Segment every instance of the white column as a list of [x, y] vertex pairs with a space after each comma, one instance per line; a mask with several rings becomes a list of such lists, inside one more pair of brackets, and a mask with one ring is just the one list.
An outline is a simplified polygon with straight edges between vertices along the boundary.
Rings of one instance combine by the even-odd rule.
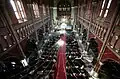
[[56, 21], [57, 13], [57, 7], [53, 7], [53, 20], [55, 21], [53, 21], [56, 25], [57, 23], [57, 19]]
[[76, 25], [76, 28], [74, 29], [78, 28], [77, 23], [77, 8], [79, 7], [75, 6], [74, 9], [74, 25]]
[[71, 21], [71, 25], [73, 25], [73, 30], [74, 28], [74, 7], [71, 7], [71, 16], [72, 20]]

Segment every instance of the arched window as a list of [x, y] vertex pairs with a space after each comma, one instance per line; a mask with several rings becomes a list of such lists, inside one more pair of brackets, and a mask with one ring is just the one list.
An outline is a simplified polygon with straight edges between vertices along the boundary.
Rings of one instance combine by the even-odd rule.
[[102, 4], [102, 8], [100, 12], [99, 16], [101, 16], [103, 12], [103, 10], [105, 3], [106, 0], [104, 0]]
[[25, 12], [22, 1], [20, 0], [10, 0], [10, 2], [13, 8], [16, 18], [17, 18], [19, 23], [21, 23], [27, 21], [26, 13]]
[[109, 0], [108, 5], [107, 3], [107, 8], [105, 12], [104, 17], [106, 17], [108, 13], [109, 8], [111, 4], [112, 0]]
[[33, 9], [35, 17], [36, 18], [40, 17], [39, 10], [37, 3], [33, 3]]
[[102, 16], [102, 13], [104, 16], [104, 19], [107, 15], [109, 10], [109, 8], [111, 4], [112, 0], [109, 0], [107, 4], [107, 9], [106, 7], [104, 15], [103, 13], [104, 8], [107, 1], [108, 0], [104, 0], [102, 4], [102, 6], [99, 16]]

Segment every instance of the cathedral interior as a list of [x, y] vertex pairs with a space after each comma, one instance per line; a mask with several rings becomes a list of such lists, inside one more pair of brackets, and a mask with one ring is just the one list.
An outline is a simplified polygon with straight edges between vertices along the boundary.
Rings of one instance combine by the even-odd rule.
[[0, 79], [120, 79], [120, 0], [0, 0]]

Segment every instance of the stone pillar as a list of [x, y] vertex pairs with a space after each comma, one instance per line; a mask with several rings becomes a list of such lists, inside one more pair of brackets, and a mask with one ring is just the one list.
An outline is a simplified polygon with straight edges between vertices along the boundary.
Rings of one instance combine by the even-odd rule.
[[57, 23], [57, 19], [56, 21], [57, 13], [57, 7], [53, 7], [53, 24], [54, 22], [56, 26]]
[[43, 26], [44, 30], [44, 34], [46, 34], [46, 25], [44, 24]]
[[8, 27], [13, 35], [17, 44], [20, 51], [21, 57], [22, 55], [25, 59], [26, 57], [21, 46], [16, 34], [16, 33], [12, 25], [12, 23], [11, 18], [10, 18], [7, 10], [4, 4], [2, 6], [3, 11], [5, 15], [6, 20], [8, 23], [9, 24]]
[[[78, 15], [77, 17], [78, 12], [78, 8], [79, 7], [75, 6], [74, 11], [74, 25], [77, 25], [77, 21]], [[76, 27], [76, 29], [77, 29], [77, 28]]]
[[[32, 20], [32, 23], [34, 28], [35, 34], [36, 43], [37, 45], [39, 41], [37, 31], [35, 28], [36, 25], [34, 21], [35, 19], [33, 10], [32, 5], [33, 4], [29, 4], [29, 8], [31, 16], [30, 16]], [[34, 37], [33, 35], [32, 37]]]
[[[100, 62], [103, 56], [105, 51], [106, 45], [108, 43], [108, 39], [109, 39], [111, 34], [114, 27], [114, 26], [118, 12], [118, 10], [119, 12], [118, 7], [116, 7], [113, 15], [111, 20], [110, 25], [108, 29], [107, 34], [106, 33], [105, 39], [103, 43], [102, 47], [100, 51], [99, 56], [98, 56], [96, 65], [94, 67], [93, 72], [94, 70], [97, 74], [98, 73], [101, 67], [101, 63]], [[98, 65], [98, 63], [99, 63], [99, 64]]]
[[87, 31], [87, 40], [86, 41], [90, 40], [89, 39], [90, 29], [92, 21], [92, 0], [89, 1], [88, 10], [88, 14], [87, 12], [88, 16], [89, 20], [90, 20]]
[[[93, 79], [99, 79], [98, 76], [99, 74], [97, 73], [99, 72], [93, 69], [90, 73], [90, 75], [91, 75]], [[98, 70], [100, 69], [103, 64], [104, 63], [100, 62], [96, 64], [98, 65], [96, 66]]]
[[38, 44], [39, 40], [37, 30], [35, 31], [36, 39], [36, 44]]
[[90, 74], [90, 75], [93, 76], [88, 79], [100, 79], [98, 77], [98, 73], [93, 70], [92, 70]]
[[41, 20], [43, 17], [43, 9], [41, 4], [40, 6], [40, 10], [39, 11]]
[[74, 12], [75, 14], [74, 9], [75, 9], [74, 4], [74, 0], [72, 0], [71, 3], [71, 16], [72, 20], [71, 21], [71, 25], [73, 25], [73, 31], [75, 29], [74, 22]]
[[51, 28], [50, 21], [48, 21], [48, 33], [52, 32], [51, 31]]
[[81, 26], [80, 31], [80, 36], [81, 34], [80, 38], [82, 41], [82, 37], [83, 33], [82, 34], [83, 31], [84, 26], [83, 25], [80, 21]]
[[78, 14], [77, 12], [77, 18], [79, 18], [80, 14], [79, 16], [80, 12], [80, 6], [79, 4], [77, 10]]
[[46, 7], [43, 3], [42, 7], [43, 9], [43, 14], [45, 17], [47, 13], [46, 12]]
[[74, 26], [74, 11], [75, 7], [71, 7], [71, 16], [72, 20], [71, 21], [71, 25], [73, 25], [73, 29], [75, 29]]

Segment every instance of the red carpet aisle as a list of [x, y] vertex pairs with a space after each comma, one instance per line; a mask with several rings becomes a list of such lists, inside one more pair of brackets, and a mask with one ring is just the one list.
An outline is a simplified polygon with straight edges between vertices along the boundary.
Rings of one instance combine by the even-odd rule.
[[60, 40], [63, 42], [61, 42], [62, 44], [60, 46], [59, 50], [58, 48], [57, 58], [57, 62], [56, 75], [56, 79], [66, 79], [66, 54], [65, 56], [66, 48], [66, 35], [62, 35], [64, 36], [61, 36]]

